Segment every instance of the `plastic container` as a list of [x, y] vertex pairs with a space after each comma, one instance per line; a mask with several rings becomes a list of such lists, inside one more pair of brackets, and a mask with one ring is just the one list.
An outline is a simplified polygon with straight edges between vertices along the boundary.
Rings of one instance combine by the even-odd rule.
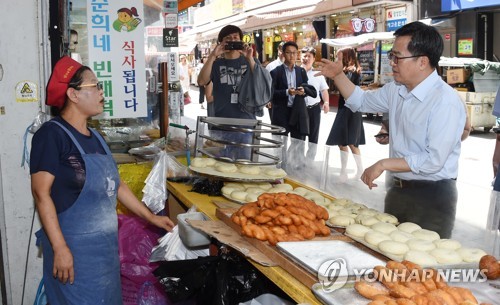
[[203, 213], [199, 212], [192, 212], [188, 213], [182, 213], [177, 216], [179, 233], [180, 238], [184, 245], [188, 247], [198, 247], [205, 246], [210, 244], [210, 239], [208, 235], [200, 230], [193, 227], [188, 223], [187, 223], [186, 219], [195, 220], [207, 220], [207, 217]]
[[500, 76], [497, 72], [492, 70], [488, 70], [482, 75], [476, 71], [473, 76], [473, 81], [474, 87], [476, 92], [497, 92], [498, 88], [500, 85]]
[[290, 305], [294, 304], [277, 296], [272, 294], [263, 294], [253, 299], [243, 303], [239, 303], [239, 305]]

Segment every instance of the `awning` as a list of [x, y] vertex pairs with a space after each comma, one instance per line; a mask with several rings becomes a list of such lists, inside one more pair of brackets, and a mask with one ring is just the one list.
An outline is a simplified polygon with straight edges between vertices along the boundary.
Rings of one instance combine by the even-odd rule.
[[366, 44], [372, 42], [383, 40], [394, 40], [394, 32], [376, 32], [370, 33], [363, 34], [356, 36], [348, 37], [333, 39], [321, 39], [320, 42], [328, 45], [334, 47], [355, 47]]

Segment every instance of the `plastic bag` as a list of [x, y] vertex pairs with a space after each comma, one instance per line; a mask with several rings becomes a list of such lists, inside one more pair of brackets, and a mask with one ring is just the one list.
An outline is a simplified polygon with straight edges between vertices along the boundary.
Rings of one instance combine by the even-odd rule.
[[170, 300], [174, 302], [195, 299], [197, 305], [232, 305], [247, 301], [268, 291], [269, 284], [268, 279], [259, 274], [257, 270], [244, 258], [233, 252], [218, 256], [213, 256], [201, 257], [197, 259], [189, 260], [162, 262], [158, 268], [153, 272], [163, 286]]
[[153, 274], [153, 270], [157, 268], [158, 264], [148, 262], [151, 251], [157, 240], [163, 234], [162, 230], [151, 225], [145, 221], [137, 217], [124, 215], [118, 215], [119, 231], [119, 248], [121, 275], [123, 305], [146, 305], [169, 304], [168, 300], [163, 290], [161, 285]]
[[46, 305], [48, 304], [45, 292], [44, 281], [43, 276], [42, 278], [37, 289], [37, 293], [35, 298], [34, 305]]
[[155, 163], [151, 171], [145, 181], [145, 185], [142, 191], [144, 194], [142, 200], [151, 211], [155, 214], [159, 213], [161, 211], [165, 208], [165, 202], [167, 198], [166, 178], [167, 162], [167, 154], [165, 151], [161, 151], [156, 158]]

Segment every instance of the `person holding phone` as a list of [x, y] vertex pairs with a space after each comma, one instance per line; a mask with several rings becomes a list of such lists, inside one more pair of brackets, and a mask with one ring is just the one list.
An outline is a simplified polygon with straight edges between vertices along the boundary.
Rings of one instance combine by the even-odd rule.
[[458, 194], [456, 183], [462, 136], [466, 122], [466, 113], [463, 103], [455, 90], [442, 80], [436, 69], [443, 51], [443, 39], [435, 28], [420, 22], [410, 22], [394, 32], [395, 38], [392, 50], [388, 54], [395, 82], [385, 84], [381, 89], [364, 91], [352, 83], [343, 72], [342, 52], [334, 63], [324, 59], [318, 66], [319, 74], [332, 78], [340, 92], [346, 99], [346, 105], [354, 112], [387, 112], [389, 117], [390, 133], [389, 158], [385, 158], [366, 168], [361, 177], [362, 181], [371, 189], [378, 186], [374, 181], [385, 171], [390, 171], [393, 175], [391, 186], [387, 192], [385, 200], [385, 211], [396, 216], [400, 222], [410, 221], [418, 224], [424, 228], [438, 232], [441, 238], [450, 238], [454, 224]]

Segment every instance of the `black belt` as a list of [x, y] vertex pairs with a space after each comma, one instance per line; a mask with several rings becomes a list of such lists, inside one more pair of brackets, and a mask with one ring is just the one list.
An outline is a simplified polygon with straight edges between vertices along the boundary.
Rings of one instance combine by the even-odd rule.
[[424, 187], [436, 184], [437, 183], [447, 180], [456, 180], [456, 178], [452, 179], [446, 179], [434, 181], [430, 180], [405, 180], [395, 177], [393, 177], [393, 181], [394, 181], [393, 185], [394, 187], [403, 188], [413, 188]]
[[321, 103], [319, 102], [315, 104], [310, 106], [307, 106], [308, 109], [310, 109], [319, 105]]

